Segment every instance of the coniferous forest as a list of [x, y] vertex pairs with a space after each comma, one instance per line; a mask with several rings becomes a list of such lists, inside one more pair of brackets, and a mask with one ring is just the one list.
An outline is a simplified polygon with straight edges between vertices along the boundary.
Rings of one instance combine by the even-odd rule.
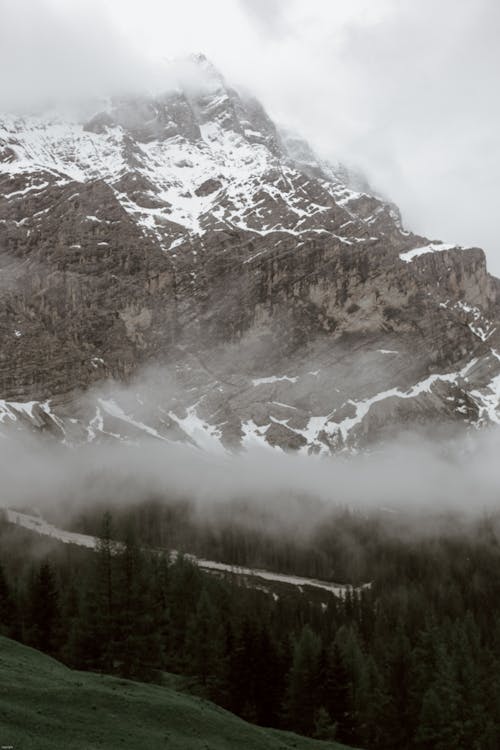
[[[137, 510], [80, 521], [99, 526], [100, 544], [95, 552], [40, 537], [2, 521], [0, 532], [0, 632], [54, 656], [73, 668], [115, 674], [144, 681], [174, 680], [181, 689], [202, 695], [252, 722], [369, 749], [454, 750], [497, 750], [500, 740], [500, 558], [499, 527], [495, 518], [445, 527], [439, 523], [433, 533], [398, 534], [379, 518], [343, 513], [309, 541], [309, 568], [306, 541], [294, 554], [293, 545], [267, 539], [267, 567], [280, 564], [304, 575], [318, 575], [323, 566], [347, 581], [371, 583], [342, 597], [289, 586], [256, 588], [235, 576], [220, 577], [203, 572], [181, 554], [176, 558], [145, 545], [145, 538], [163, 528], [158, 509], [151, 508], [141, 517]], [[223, 531], [218, 536], [218, 556], [230, 561], [234, 545], [246, 551], [245, 564], [266, 563], [262, 547], [253, 546], [251, 531]], [[204, 529], [193, 543], [200, 548], [214, 542], [213, 530]], [[177, 522], [170, 511], [169, 522], [173, 536]]]

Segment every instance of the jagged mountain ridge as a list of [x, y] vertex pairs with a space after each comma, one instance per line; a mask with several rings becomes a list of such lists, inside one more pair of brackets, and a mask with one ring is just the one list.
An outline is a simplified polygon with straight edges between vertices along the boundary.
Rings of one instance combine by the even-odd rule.
[[[2, 334], [0, 377], [3, 428], [35, 426], [69, 442], [150, 435], [160, 439], [182, 439], [210, 449], [255, 444], [322, 453], [364, 444], [408, 426], [432, 424], [475, 425], [497, 422], [500, 378], [499, 281], [487, 274], [484, 252], [476, 248], [462, 249], [406, 233], [395, 206], [366, 191], [354, 190], [347, 171], [320, 161], [306, 142], [277, 128], [258, 102], [234, 91], [204, 57], [196, 57], [187, 82], [163, 95], [110, 99], [86, 118], [56, 111], [28, 116], [0, 115], [0, 322]], [[127, 395], [115, 384], [98, 393], [92, 388], [110, 379], [135, 383]], [[142, 387], [132, 379], [147, 364], [157, 368]]]

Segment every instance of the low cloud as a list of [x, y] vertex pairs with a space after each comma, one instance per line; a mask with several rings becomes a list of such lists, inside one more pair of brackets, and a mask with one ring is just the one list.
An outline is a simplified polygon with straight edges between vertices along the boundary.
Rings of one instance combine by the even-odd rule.
[[500, 434], [496, 429], [448, 442], [447, 447], [409, 435], [364, 455], [323, 457], [293, 455], [267, 450], [253, 450], [238, 454], [210, 454], [188, 445], [148, 440], [131, 445], [101, 442], [73, 449], [33, 439], [4, 440], [0, 457], [2, 484], [0, 506], [36, 509], [64, 518], [94, 506], [122, 507], [153, 499], [164, 503], [187, 501], [202, 518], [232, 520], [250, 526], [259, 526], [264, 518], [266, 528], [296, 537], [312, 533], [340, 507], [363, 512], [399, 513], [413, 518], [415, 529], [431, 526], [436, 514], [450, 513], [473, 518], [500, 511], [500, 469], [497, 458], [500, 445]]

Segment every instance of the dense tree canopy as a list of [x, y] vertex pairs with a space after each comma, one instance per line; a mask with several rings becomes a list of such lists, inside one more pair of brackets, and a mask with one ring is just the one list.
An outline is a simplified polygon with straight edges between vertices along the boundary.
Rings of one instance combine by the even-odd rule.
[[[100, 542], [96, 552], [37, 538], [27, 531], [4, 524], [0, 528], [0, 631], [50, 653], [75, 668], [109, 672], [148, 681], [162, 680], [165, 671], [183, 676], [184, 688], [198, 692], [251, 721], [376, 750], [494, 750], [500, 743], [500, 549], [493, 521], [463, 532], [442, 532], [410, 539], [381, 534], [377, 520], [349, 518], [328, 529], [336, 559], [347, 560], [353, 537], [346, 538], [345, 528], [357, 529], [359, 544], [373, 531], [364, 565], [369, 561], [372, 585], [347, 594], [344, 598], [285, 586], [263, 592], [234, 577], [219, 577], [204, 573], [182, 556], [177, 557], [144, 548], [144, 531], [130, 517], [126, 528], [107, 515], [100, 520]], [[307, 573], [293, 557], [293, 546], [289, 547], [289, 567]], [[251, 563], [252, 545], [249, 541], [244, 562]], [[304, 560], [304, 549], [298, 549], [297, 560]]]

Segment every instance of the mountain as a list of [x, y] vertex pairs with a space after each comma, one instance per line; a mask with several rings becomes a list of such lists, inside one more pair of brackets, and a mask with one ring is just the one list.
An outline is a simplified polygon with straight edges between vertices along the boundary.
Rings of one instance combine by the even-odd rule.
[[53, 750], [70, 746], [76, 749], [101, 748], [136, 748], [142, 746], [152, 749], [168, 747], [174, 750], [196, 750], [209, 747], [215, 750], [229, 750], [235, 747], [251, 750], [286, 750], [292, 748], [307, 750], [347, 750], [346, 746], [336, 743], [316, 741], [290, 733], [254, 726], [211, 703], [164, 686], [139, 683], [114, 677], [74, 671], [42, 653], [0, 636], [0, 706], [2, 718], [2, 741], [17, 747]]
[[147, 436], [163, 440], [182, 440], [214, 451], [257, 445], [320, 453], [356, 448], [396, 435], [402, 428], [462, 430], [500, 422], [500, 281], [488, 274], [482, 249], [458, 247], [405, 231], [397, 207], [373, 193], [361, 177], [320, 159], [302, 138], [277, 127], [257, 100], [232, 88], [203, 55], [186, 62], [178, 86], [163, 94], [121, 97], [32, 114], [0, 114], [0, 323], [2, 334], [0, 381], [2, 431], [34, 429], [70, 443]]

